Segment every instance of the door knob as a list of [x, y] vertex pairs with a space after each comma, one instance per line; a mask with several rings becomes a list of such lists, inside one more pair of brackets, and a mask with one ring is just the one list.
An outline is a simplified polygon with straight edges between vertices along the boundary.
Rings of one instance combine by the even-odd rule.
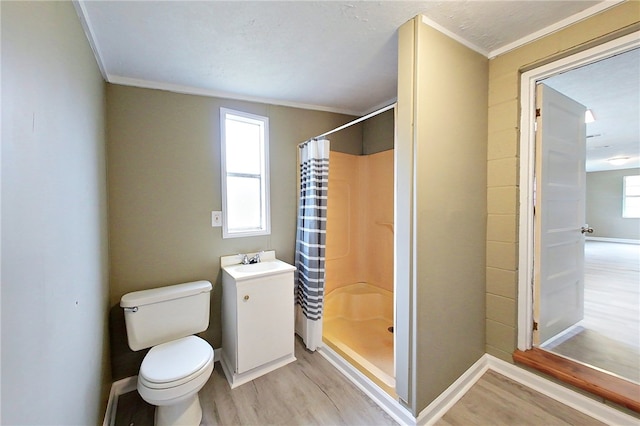
[[581, 228], [581, 233], [584, 234], [586, 233], [591, 234], [594, 232], [594, 231], [595, 230], [587, 225]]

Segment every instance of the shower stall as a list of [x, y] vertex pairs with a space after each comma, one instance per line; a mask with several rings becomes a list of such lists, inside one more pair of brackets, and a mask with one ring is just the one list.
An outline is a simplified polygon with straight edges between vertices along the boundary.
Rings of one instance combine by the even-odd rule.
[[394, 167], [394, 110], [390, 109], [331, 135], [330, 165], [327, 210], [324, 299], [322, 334], [323, 342], [389, 394], [395, 396], [394, 343]]

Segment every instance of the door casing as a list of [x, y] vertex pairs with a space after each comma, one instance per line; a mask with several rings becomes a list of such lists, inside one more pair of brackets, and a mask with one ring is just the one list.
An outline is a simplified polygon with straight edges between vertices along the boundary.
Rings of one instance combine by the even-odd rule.
[[520, 135], [519, 222], [518, 296], [518, 331], [517, 346], [519, 350], [527, 350], [532, 348], [533, 334], [533, 284], [534, 232], [533, 199], [535, 163], [535, 97], [536, 83], [544, 78], [606, 58], [640, 46], [640, 33], [636, 32], [523, 73], [521, 81], [520, 104], [521, 108]]

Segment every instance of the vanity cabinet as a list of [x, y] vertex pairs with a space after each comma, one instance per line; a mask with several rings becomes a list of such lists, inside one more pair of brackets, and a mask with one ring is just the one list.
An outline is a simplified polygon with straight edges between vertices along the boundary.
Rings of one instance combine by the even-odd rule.
[[240, 265], [223, 266], [222, 331], [222, 354], [221, 365], [232, 388], [247, 382], [295, 360], [294, 351], [294, 267], [276, 259], [253, 265]]

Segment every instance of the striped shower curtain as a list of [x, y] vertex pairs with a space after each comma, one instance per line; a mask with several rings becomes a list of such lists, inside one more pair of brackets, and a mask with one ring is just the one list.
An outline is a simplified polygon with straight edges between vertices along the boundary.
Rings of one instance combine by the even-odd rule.
[[300, 194], [297, 224], [296, 252], [295, 265], [297, 269], [296, 288], [296, 333], [300, 335], [309, 350], [314, 350], [320, 345], [322, 337], [322, 314], [323, 304], [326, 224], [330, 142], [326, 139], [313, 139], [299, 145], [300, 175]]

